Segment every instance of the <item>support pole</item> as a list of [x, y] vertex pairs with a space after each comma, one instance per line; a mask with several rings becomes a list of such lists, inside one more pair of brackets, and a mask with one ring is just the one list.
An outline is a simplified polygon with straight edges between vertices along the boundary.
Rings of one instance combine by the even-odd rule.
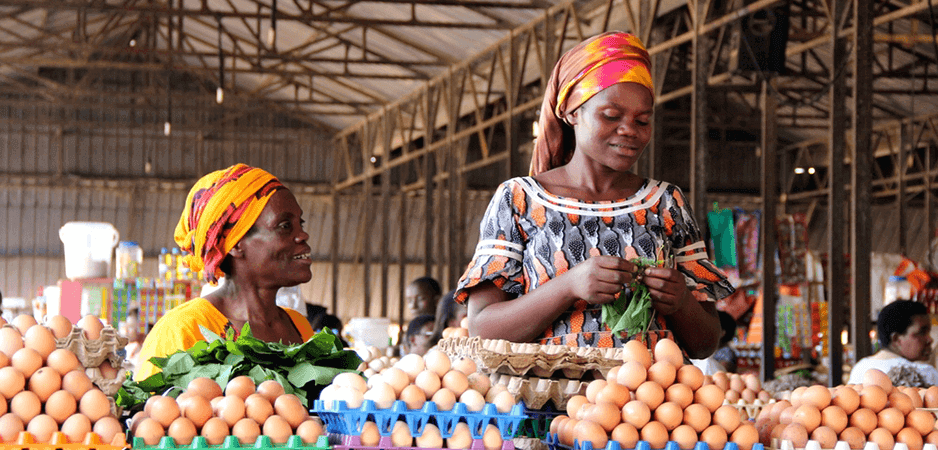
[[[708, 153], [707, 142], [708, 138], [707, 119], [708, 115], [707, 106], [707, 88], [709, 64], [709, 54], [706, 36], [698, 32], [694, 36], [692, 44], [693, 71], [691, 113], [691, 148], [690, 199], [696, 221], [701, 224], [701, 230], [706, 230], [707, 190], [707, 166]], [[707, 0], [696, 0], [687, 6], [696, 8], [695, 27], [699, 32], [705, 20]]]
[[[837, 37], [837, 32], [844, 24], [838, 23], [831, 29], [831, 42], [832, 48], [830, 65], [831, 69], [830, 112], [829, 176], [828, 209], [828, 265], [827, 293], [829, 312], [829, 337], [831, 342], [839, 338], [840, 332], [845, 323], [845, 311], [847, 307], [845, 292], [847, 275], [845, 264], [845, 233], [847, 229], [844, 215], [846, 174], [844, 164], [846, 121], [846, 112], [844, 104], [846, 100], [846, 85], [844, 76], [838, 77], [838, 69], [844, 66], [847, 57], [844, 40]], [[833, 0], [831, 4], [833, 17], [842, 17], [844, 9], [849, 6], [849, 0]], [[854, 327], [850, 334], [854, 343], [865, 337], [856, 334], [856, 315], [853, 321]], [[837, 385], [842, 384], [839, 378], [831, 376], [828, 384]], [[837, 355], [831, 354], [832, 366]], [[863, 317], [862, 321], [868, 321], [868, 317]]]
[[856, 353], [858, 359], [871, 353], [871, 344], [868, 338], [870, 319], [870, 264], [872, 233], [871, 214], [872, 206], [871, 183], [872, 157], [872, 134], [873, 42], [872, 38], [873, 24], [873, 4], [871, 0], [854, 0], [855, 25], [854, 30], [854, 86], [853, 97], [855, 102], [853, 122], [853, 159], [851, 181], [852, 226], [851, 263], [853, 286], [851, 286], [851, 301], [854, 311], [857, 330]]
[[763, 297], [761, 314], [763, 318], [762, 343], [762, 351], [760, 369], [760, 377], [762, 381], [773, 380], [775, 369], [775, 348], [776, 328], [774, 319], [776, 314], [776, 296], [775, 253], [777, 249], [777, 243], [775, 226], [776, 222], [776, 208], [778, 196], [777, 147], [777, 131], [776, 126], [777, 100], [774, 94], [774, 88], [770, 84], [776, 80], [770, 79], [763, 82], [761, 95], [762, 111], [761, 123], [762, 183], [761, 190], [763, 209], [760, 234], [762, 235], [762, 285]]

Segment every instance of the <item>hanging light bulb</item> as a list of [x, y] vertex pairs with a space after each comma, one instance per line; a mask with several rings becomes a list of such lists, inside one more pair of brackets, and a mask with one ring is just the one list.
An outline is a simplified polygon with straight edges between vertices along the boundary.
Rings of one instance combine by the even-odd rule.
[[171, 122], [168, 120], [164, 122], [164, 129], [163, 131], [165, 136], [170, 136], [171, 132]]
[[223, 87], [224, 83], [224, 56], [222, 46], [222, 30], [221, 17], [217, 18], [218, 22], [217, 31], [218, 29], [217, 42], [218, 53], [219, 75], [218, 86], [216, 90], [216, 104], [222, 104], [224, 100], [224, 91]]
[[216, 90], [216, 100], [217, 104], [222, 104], [224, 100], [224, 90], [220, 85]]
[[273, 47], [276, 41], [276, 24], [277, 4], [277, 0], [272, 0], [271, 21], [271, 26], [268, 30], [267, 37], [267, 46], [271, 48]]
[[129, 43], [130, 48], [131, 47], [135, 47], [136, 45], [136, 39], [131, 39]]
[[267, 37], [267, 46], [269, 47], [273, 47], [276, 40], [276, 31], [274, 27], [273, 26], [268, 30]]

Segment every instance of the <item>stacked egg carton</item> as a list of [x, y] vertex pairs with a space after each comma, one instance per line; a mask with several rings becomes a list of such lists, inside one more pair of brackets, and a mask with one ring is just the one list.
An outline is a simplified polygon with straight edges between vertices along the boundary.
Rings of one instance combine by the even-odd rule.
[[112, 326], [104, 326], [100, 331], [100, 335], [93, 339], [89, 338], [84, 330], [75, 325], [66, 337], [56, 339], [56, 347], [68, 349], [73, 352], [95, 386], [107, 396], [111, 402], [112, 413], [116, 416], [120, 415], [121, 411], [113, 401], [113, 397], [120, 388], [125, 378], [124, 356], [117, 352], [127, 345], [128, 339], [118, 334]]
[[2, 448], [5, 450], [87, 450], [91, 449], [96, 450], [126, 450], [129, 446], [126, 442], [122, 433], [115, 437], [114, 442], [107, 444], [103, 443], [98, 435], [93, 433], [89, 433], [84, 441], [80, 444], [71, 443], [64, 433], [55, 431], [49, 443], [37, 443], [32, 435], [27, 432], [20, 432], [17, 442], [13, 443], [3, 444]]
[[438, 347], [454, 359], [470, 358], [476, 362], [480, 369], [490, 373], [499, 373], [516, 376], [552, 377], [557, 372], [570, 379], [581, 379], [591, 371], [598, 377], [604, 377], [608, 370], [621, 364], [623, 357], [623, 348], [572, 347], [561, 345], [545, 345], [530, 343], [515, 343], [504, 340], [489, 340], [476, 337], [458, 337], [441, 340]]
[[[581, 443], [577, 441], [572, 447], [562, 445], [556, 435], [551, 434], [547, 440], [549, 450], [631, 450], [624, 447], [614, 440], [610, 440], [603, 449], [595, 449], [589, 441]], [[710, 449], [709, 445], [705, 442], [698, 442], [693, 446], [692, 450], [741, 450], [740, 446], [736, 443], [732, 442], [728, 442], [720, 449]], [[653, 450], [649, 443], [645, 441], [640, 441], [635, 445], [634, 450]], [[677, 442], [669, 441], [663, 448], [663, 450], [683, 450]], [[756, 443], [752, 446], [751, 450], [765, 450], [764, 445]], [[781, 449], [784, 450], [795, 450], [793, 449]]]

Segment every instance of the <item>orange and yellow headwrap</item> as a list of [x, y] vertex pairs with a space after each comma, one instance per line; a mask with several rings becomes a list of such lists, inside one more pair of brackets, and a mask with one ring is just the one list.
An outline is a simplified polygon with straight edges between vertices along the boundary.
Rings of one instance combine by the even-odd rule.
[[276, 177], [263, 170], [242, 164], [237, 164], [226, 169], [213, 172], [201, 178], [190, 190], [181, 216], [174, 233], [175, 242], [185, 252], [184, 263], [194, 272], [201, 273], [202, 278], [214, 285], [223, 274], [219, 267], [227, 254], [254, 224], [272, 195], [279, 189], [285, 188]]
[[531, 163], [530, 172], [532, 176], [567, 163], [572, 155], [574, 148], [564, 148], [564, 133], [573, 133], [569, 126], [563, 123], [564, 118], [603, 89], [621, 82], [633, 82], [646, 86], [654, 97], [654, 92], [650, 70], [650, 56], [642, 43], [634, 34], [612, 31], [595, 36], [582, 42], [564, 54], [555, 66], [545, 91], [540, 114], [537, 137]]

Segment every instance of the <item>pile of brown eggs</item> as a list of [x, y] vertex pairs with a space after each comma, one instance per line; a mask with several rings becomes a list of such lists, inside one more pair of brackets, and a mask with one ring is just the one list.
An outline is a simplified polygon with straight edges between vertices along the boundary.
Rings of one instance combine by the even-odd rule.
[[590, 442], [594, 449], [605, 447], [610, 440], [617, 441], [622, 448], [635, 448], [638, 440], [647, 441], [653, 449], [663, 448], [668, 441], [675, 441], [681, 449], [692, 449], [699, 442], [706, 442], [710, 448], [723, 448], [728, 441], [736, 442], [741, 450], [749, 450], [759, 440], [756, 428], [741, 416], [740, 411], [734, 406], [725, 404], [726, 390], [704, 376], [700, 369], [692, 365], [684, 365], [682, 352], [673, 340], [663, 339], [656, 344], [652, 355], [642, 342], [631, 340], [624, 345], [622, 353], [630, 355], [624, 364], [608, 371], [606, 378], [593, 381], [587, 386], [586, 395], [575, 396], [567, 401], [566, 415], [558, 416], [551, 421], [550, 432], [558, 437], [561, 444], [572, 447], [575, 441], [581, 443]]
[[285, 393], [283, 386], [273, 380], [268, 380], [256, 385], [252, 379], [246, 376], [238, 376], [229, 381], [224, 390], [212, 379], [202, 377], [193, 379], [179, 397], [155, 395], [148, 399], [143, 410], [133, 416], [130, 427], [131, 436], [142, 438], [146, 445], [157, 445], [164, 436], [172, 437], [177, 446], [189, 445], [196, 436], [203, 436], [209, 445], [221, 445], [229, 435], [235, 436], [242, 445], [253, 444], [261, 434], [268, 436], [274, 444], [285, 444], [292, 435], [298, 435], [305, 444], [314, 443], [323, 433], [322, 424], [316, 419], [310, 418], [307, 410], [295, 395]]
[[440, 336], [444, 339], [449, 338], [468, 337], [469, 336], [468, 327], [468, 318], [463, 318], [461, 322], [459, 327], [445, 327]]
[[104, 442], [112, 442], [122, 429], [117, 418], [113, 415], [109, 399], [102, 391], [94, 386], [75, 354], [71, 350], [56, 347], [56, 339], [70, 333], [73, 325], [63, 316], [52, 316], [42, 326], [31, 316], [22, 314], [0, 328], [0, 415], [0, 440], [5, 443], [15, 443], [22, 431], [28, 432], [35, 443], [50, 443], [55, 432], [62, 432], [70, 443], [82, 443], [92, 431]]
[[895, 387], [885, 373], [874, 368], [864, 373], [863, 384], [843, 385], [832, 388], [818, 385], [798, 388], [792, 391], [789, 399], [766, 405], [755, 421], [759, 431], [760, 441], [768, 446], [773, 439], [788, 440], [797, 448], [804, 447], [809, 439], [818, 442], [822, 448], [833, 448], [838, 441], [844, 441], [853, 449], [863, 448], [867, 442], [875, 443], [882, 449], [892, 449], [896, 443], [905, 443], [910, 450], [921, 450], [924, 443], [938, 444], [938, 432], [933, 412], [917, 409], [924, 406], [931, 408], [938, 406], [938, 387], [923, 389], [908, 387]]

